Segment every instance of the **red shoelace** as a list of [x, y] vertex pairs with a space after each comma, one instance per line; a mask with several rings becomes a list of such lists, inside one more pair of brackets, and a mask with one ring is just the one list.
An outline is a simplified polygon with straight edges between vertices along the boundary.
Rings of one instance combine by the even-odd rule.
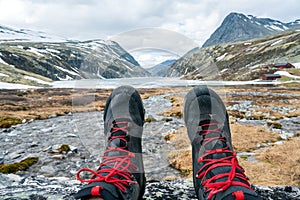
[[[239, 186], [244, 187], [251, 190], [250, 185], [246, 176], [244, 173], [244, 169], [239, 165], [235, 153], [228, 148], [227, 144], [226, 147], [212, 150], [205, 150], [205, 152], [199, 152], [204, 155], [198, 158], [198, 162], [204, 164], [197, 173], [197, 178], [202, 179], [202, 184], [204, 187], [206, 193], [209, 193], [208, 200], [212, 199], [212, 197], [218, 193], [226, 190], [232, 186]], [[218, 123], [208, 123], [201, 125], [201, 134], [204, 139], [203, 144], [201, 144], [205, 146], [215, 140], [219, 140], [226, 143], [226, 138], [223, 137], [221, 131], [217, 127]], [[231, 170], [227, 173], [222, 173], [214, 175], [210, 178], [206, 178], [209, 172], [220, 167], [231, 167]], [[212, 158], [212, 156], [217, 154], [226, 154], [226, 156], [221, 158]], [[222, 182], [216, 182], [216, 180], [227, 177], [227, 180]], [[212, 133], [216, 135], [210, 137], [205, 137]]]
[[[112, 184], [124, 193], [130, 184], [136, 184], [137, 182], [132, 180], [132, 171], [138, 171], [137, 167], [133, 164], [132, 164], [130, 159], [135, 157], [135, 154], [127, 150], [126, 145], [119, 147], [107, 147], [107, 150], [103, 153], [102, 158], [102, 162], [99, 167], [97, 171], [92, 170], [88, 168], [83, 168], [78, 171], [76, 176], [79, 181], [88, 183], [99, 182], [104, 182]], [[120, 121], [118, 122], [114, 121], [111, 131], [112, 136], [110, 137], [108, 143], [115, 139], [119, 139], [125, 143], [127, 143], [126, 139], [128, 131], [128, 121]], [[84, 171], [88, 172], [94, 175], [89, 179], [81, 179], [80, 174]], [[120, 133], [120, 131], [125, 133], [123, 134], [114, 136], [113, 134], [117, 132]], [[118, 152], [117, 155], [108, 155], [114, 152]]]

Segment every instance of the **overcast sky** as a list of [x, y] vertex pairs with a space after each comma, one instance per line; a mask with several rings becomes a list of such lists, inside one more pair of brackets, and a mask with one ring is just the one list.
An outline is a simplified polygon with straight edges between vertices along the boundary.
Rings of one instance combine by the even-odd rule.
[[205, 41], [221, 23], [225, 16], [232, 12], [237, 12], [254, 15], [260, 17], [266, 17], [286, 22], [294, 21], [300, 18], [300, 5], [299, 0], [197, 0], [185, 0], [181, 1], [175, 0], [0, 0], [0, 25], [5, 25], [14, 28], [24, 28], [41, 31], [65, 37], [69, 39], [77, 39], [81, 40], [96, 39], [109, 39], [118, 34], [138, 29], [147, 28], [160, 28], [176, 32], [190, 39], [198, 45], [201, 46]]

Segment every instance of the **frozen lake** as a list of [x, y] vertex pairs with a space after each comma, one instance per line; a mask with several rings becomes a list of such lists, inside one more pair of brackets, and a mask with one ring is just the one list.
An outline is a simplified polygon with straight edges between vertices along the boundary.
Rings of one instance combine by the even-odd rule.
[[243, 85], [250, 85], [255, 84], [253, 85], [264, 84], [278, 84], [282, 82], [247, 81], [210, 81], [188, 80], [183, 80], [178, 78], [156, 77], [140, 77], [138, 78], [132, 78], [110, 79], [92, 79], [80, 80], [62, 81], [58, 81], [51, 83], [52, 87], [57, 88], [115, 88], [122, 85], [130, 85], [137, 88], [155, 88], [184, 87], [200, 85], [216, 86]]
[[[217, 86], [223, 86], [246, 85], [266, 85], [270, 84], [275, 85], [283, 82], [277, 81], [263, 81], [259, 80], [247, 81], [210, 81], [188, 80], [184, 80], [179, 78], [157, 77], [136, 77], [134, 78], [107, 79], [88, 79], [78, 80], [60, 81], [56, 81], [49, 83], [50, 87], [57, 88], [115, 88], [122, 85], [130, 85], [136, 88], [158, 88], [181, 87], [187, 87], [200, 85]], [[37, 87], [27, 85], [8, 83], [0, 82], [0, 89], [20, 89], [35, 88]]]

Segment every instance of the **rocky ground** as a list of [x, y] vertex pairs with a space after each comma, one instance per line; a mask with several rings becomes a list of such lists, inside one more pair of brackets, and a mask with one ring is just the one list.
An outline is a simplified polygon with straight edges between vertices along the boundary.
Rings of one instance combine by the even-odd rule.
[[[26, 170], [7, 174], [0, 174], [0, 199], [73, 199], [72, 194], [79, 190], [82, 185], [75, 179], [75, 175], [78, 169], [84, 167], [97, 168], [100, 161], [100, 155], [104, 148], [103, 124], [102, 120], [103, 114], [100, 110], [92, 112], [80, 112], [78, 113], [68, 112], [63, 116], [49, 115], [48, 119], [40, 120], [27, 121], [22, 124], [0, 129], [0, 163], [5, 164], [19, 162], [29, 157], [38, 157], [38, 161]], [[144, 127], [143, 144], [143, 151], [145, 168], [147, 179], [147, 186], [144, 199], [196, 199], [191, 180], [169, 165], [168, 155], [175, 149], [173, 142], [165, 140], [166, 136], [175, 132], [184, 126], [181, 119], [178, 115], [161, 116], [160, 113], [165, 110], [171, 109], [173, 100], [169, 97], [175, 94], [185, 94], [185, 89], [181, 93], [176, 90], [170, 91], [159, 92], [155, 95], [144, 99], [144, 103], [146, 111], [146, 122]], [[293, 186], [271, 187], [254, 185], [253, 188], [265, 199], [300, 199], [300, 188]], [[292, 92], [291, 98], [285, 100], [290, 101], [299, 97]], [[293, 124], [297, 134], [299, 120]], [[232, 96], [227, 100], [231, 101], [231, 97], [238, 94], [233, 93], [228, 93]], [[251, 117], [254, 113], [249, 111], [247, 115]], [[237, 108], [240, 109], [245, 108], [247, 114], [247, 106]], [[252, 93], [242, 95], [250, 97]], [[283, 127], [282, 133], [287, 132]], [[261, 111], [260, 116], [266, 113]], [[240, 118], [234, 118], [239, 122]], [[282, 123], [284, 127], [286, 123]], [[67, 145], [67, 149], [63, 148]], [[236, 103], [231, 106], [237, 105]]]
[[[56, 200], [58, 199], [73, 200], [73, 195], [81, 186], [78, 182], [66, 177], [55, 177], [51, 178], [40, 175], [41, 176], [33, 176], [25, 178], [17, 175], [12, 174], [6, 175], [0, 174], [0, 181], [1, 187], [0, 198], [10, 200]], [[194, 192], [192, 180], [177, 179], [172, 181], [159, 181], [147, 182], [145, 194], [143, 199], [148, 200], [152, 200], [180, 199], [184, 200], [197, 199], [195, 192]], [[288, 186], [274, 187], [252, 186], [253, 188], [264, 200], [276, 199], [289, 200], [287, 199], [295, 200], [299, 199], [300, 188]]]

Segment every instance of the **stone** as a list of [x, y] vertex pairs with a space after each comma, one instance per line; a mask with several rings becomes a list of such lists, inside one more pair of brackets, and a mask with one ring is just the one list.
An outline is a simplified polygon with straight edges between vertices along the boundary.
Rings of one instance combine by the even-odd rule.
[[66, 156], [64, 155], [58, 154], [60, 155], [54, 155], [50, 158], [55, 159], [61, 160], [66, 158]]
[[21, 154], [17, 152], [13, 152], [9, 154], [6, 156], [7, 161], [8, 160], [13, 160], [21, 157]]
[[40, 172], [49, 174], [53, 174], [55, 171], [54, 167], [52, 166], [42, 166], [40, 170]]
[[78, 135], [74, 134], [71, 133], [66, 136], [68, 137], [78, 137], [76, 136]]

